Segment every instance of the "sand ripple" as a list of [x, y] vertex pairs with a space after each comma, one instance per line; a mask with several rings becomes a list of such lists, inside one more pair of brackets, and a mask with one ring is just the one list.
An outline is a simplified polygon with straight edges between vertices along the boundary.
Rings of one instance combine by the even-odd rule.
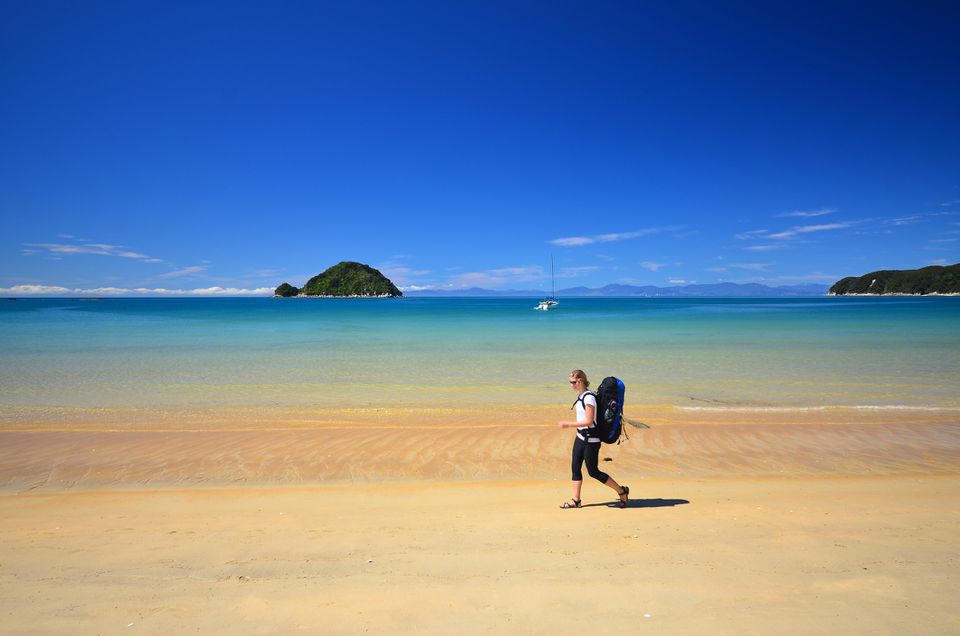
[[[109, 485], [134, 487], [359, 482], [386, 480], [453, 480], [568, 479], [571, 432], [558, 430], [552, 423], [498, 425], [485, 422], [485, 416], [435, 416], [398, 422], [370, 419], [346, 425], [321, 424], [306, 428], [251, 428], [236, 430], [24, 430], [0, 432], [0, 487], [6, 490], [93, 488]], [[742, 414], [725, 419], [652, 422], [652, 429], [629, 429], [631, 440], [619, 446], [605, 446], [602, 468], [613, 475], [631, 478], [678, 476], [772, 476], [944, 474], [960, 472], [960, 425], [943, 416], [883, 415], [870, 420], [832, 422], [819, 414], [745, 421]]]

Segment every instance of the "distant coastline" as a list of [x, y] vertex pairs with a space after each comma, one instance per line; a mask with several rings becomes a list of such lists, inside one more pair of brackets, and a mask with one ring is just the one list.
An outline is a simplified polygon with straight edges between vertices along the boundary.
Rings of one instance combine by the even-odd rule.
[[879, 270], [860, 276], [847, 277], [836, 282], [829, 290], [829, 295], [888, 296], [951, 296], [960, 295], [960, 264], [945, 266], [935, 265], [912, 270]]
[[[823, 297], [827, 295], [828, 285], [818, 285], [814, 284], [773, 287], [759, 284], [719, 283], [715, 284], [690, 285], [667, 287], [612, 284], [597, 288], [578, 287], [557, 290], [555, 296], [566, 298], [608, 298], [629, 297], [652, 298], [780, 298]], [[430, 289], [405, 291], [405, 295], [411, 297], [502, 297], [531, 298], [542, 297], [546, 293], [542, 290], [493, 290], [475, 287], [466, 289], [448, 290], [440, 290]]]
[[904, 293], [900, 292], [879, 294], [877, 293], [846, 293], [840, 294], [827, 292], [826, 296], [837, 297], [849, 296], [852, 297], [937, 297], [960, 297], [960, 293], [955, 292], [947, 293], [934, 292], [928, 293]]

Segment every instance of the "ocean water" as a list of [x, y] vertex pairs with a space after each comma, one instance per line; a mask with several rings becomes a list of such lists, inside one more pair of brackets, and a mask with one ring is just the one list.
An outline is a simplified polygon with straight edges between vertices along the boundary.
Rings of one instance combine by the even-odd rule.
[[869, 409], [960, 410], [960, 298], [663, 299], [565, 298], [554, 312], [534, 312], [535, 299], [399, 299], [24, 299], [0, 302], [0, 407], [137, 408], [148, 409], [242, 407], [344, 408], [554, 405], [572, 400], [566, 378], [570, 370], [581, 367], [596, 384], [606, 375], [617, 375], [627, 383], [627, 403], [692, 409], [797, 410], [839, 406]]

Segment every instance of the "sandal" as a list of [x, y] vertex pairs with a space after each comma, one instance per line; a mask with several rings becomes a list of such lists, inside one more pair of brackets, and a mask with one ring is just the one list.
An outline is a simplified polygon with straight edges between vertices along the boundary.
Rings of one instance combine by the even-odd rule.
[[621, 487], [621, 491], [619, 494], [620, 499], [619, 506], [621, 508], [626, 508], [629, 500], [629, 487], [625, 485]]
[[571, 499], [571, 500], [560, 505], [560, 508], [562, 509], [581, 508], [581, 500], [575, 499]]

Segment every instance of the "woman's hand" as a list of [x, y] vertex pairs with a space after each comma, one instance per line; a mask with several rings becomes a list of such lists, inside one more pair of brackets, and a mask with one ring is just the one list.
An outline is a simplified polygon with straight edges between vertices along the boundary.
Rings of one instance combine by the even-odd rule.
[[561, 422], [558, 422], [558, 427], [562, 429], [564, 429], [568, 427], [569, 426], [567, 422], [563, 421], [559, 421]]

